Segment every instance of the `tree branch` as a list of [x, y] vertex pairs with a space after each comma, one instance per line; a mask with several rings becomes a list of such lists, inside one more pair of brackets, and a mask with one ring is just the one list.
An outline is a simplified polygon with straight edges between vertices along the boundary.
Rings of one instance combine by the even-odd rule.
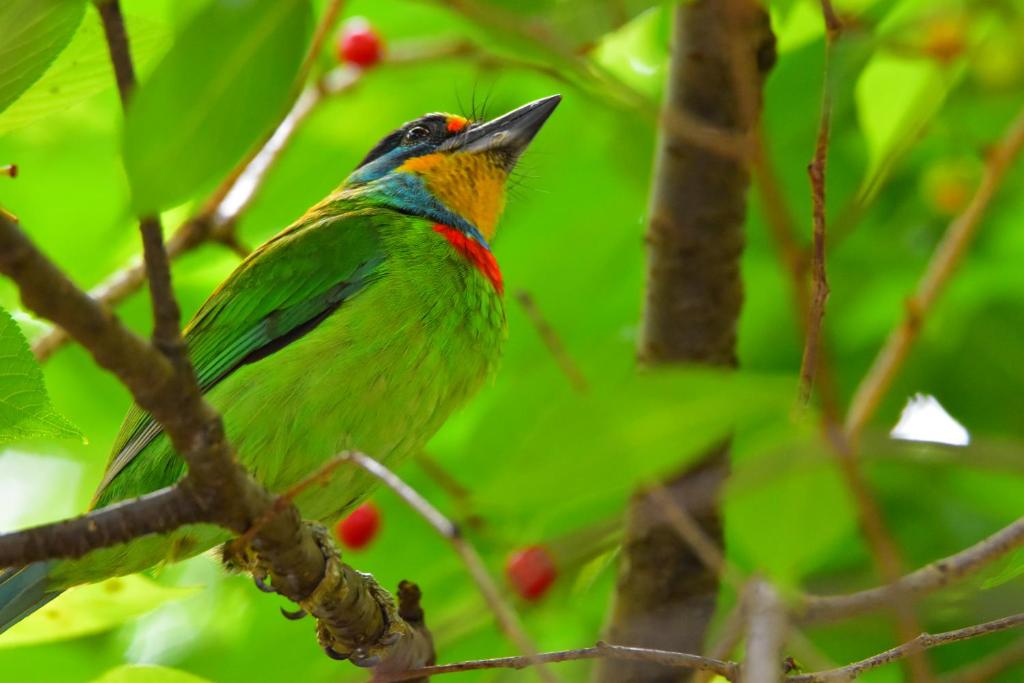
[[1018, 627], [1024, 626], [1024, 614], [1015, 615], [960, 629], [934, 634], [923, 633], [911, 640], [891, 649], [873, 656], [836, 669], [787, 677], [786, 683], [823, 683], [851, 681], [866, 672], [891, 662], [898, 661], [931, 648]]
[[813, 225], [811, 259], [812, 295], [807, 318], [805, 341], [801, 364], [799, 398], [804, 405], [809, 401], [818, 362], [819, 339], [829, 291], [826, 269], [826, 171], [832, 112], [832, 63], [835, 41], [839, 34], [841, 27], [829, 0], [821, 0], [822, 11], [826, 27], [826, 37], [821, 107], [814, 156], [807, 169], [812, 189]]
[[795, 619], [807, 623], [839, 620], [889, 606], [896, 595], [915, 597], [936, 591], [972, 575], [1018, 548], [1024, 546], [1024, 516], [972, 546], [952, 555], [935, 561], [887, 585], [843, 595], [821, 596], [806, 595], [794, 608]]
[[[593, 647], [538, 654], [536, 660], [543, 663], [554, 663], [590, 659], [609, 659], [644, 662], [650, 664], [691, 670], [712, 672], [730, 681], [739, 681], [739, 666], [735, 663], [689, 654], [654, 649], [613, 645], [599, 642]], [[375, 676], [372, 683], [390, 683], [408, 680], [419, 677], [486, 669], [524, 669], [534, 664], [529, 657], [521, 656], [468, 661], [427, 667], [384, 676]]]

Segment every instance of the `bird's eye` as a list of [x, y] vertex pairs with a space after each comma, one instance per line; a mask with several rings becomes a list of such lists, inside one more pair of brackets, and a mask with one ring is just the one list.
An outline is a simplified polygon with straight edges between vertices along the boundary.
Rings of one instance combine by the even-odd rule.
[[418, 125], [409, 129], [404, 136], [404, 142], [407, 144], [420, 142], [427, 139], [430, 135], [430, 131], [426, 126]]

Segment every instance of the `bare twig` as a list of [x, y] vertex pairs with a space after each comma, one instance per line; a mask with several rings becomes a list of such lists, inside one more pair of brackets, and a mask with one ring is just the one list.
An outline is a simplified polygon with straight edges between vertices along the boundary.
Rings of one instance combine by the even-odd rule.
[[[739, 677], [739, 666], [734, 663], [695, 655], [644, 648], [614, 645], [598, 642], [594, 647], [538, 654], [534, 660], [544, 663], [552, 663], [600, 658], [640, 661], [677, 668], [712, 672], [730, 681], [737, 681]], [[469, 661], [422, 668], [375, 678], [373, 683], [389, 683], [408, 680], [419, 677], [486, 669], [522, 669], [535, 664], [531, 658], [521, 656]]]
[[822, 0], [821, 4], [826, 28], [826, 39], [821, 106], [815, 150], [808, 172], [812, 190], [813, 224], [811, 261], [812, 295], [807, 318], [805, 342], [801, 364], [799, 398], [804, 405], [809, 401], [818, 362], [819, 339], [829, 291], [826, 270], [826, 170], [832, 111], [832, 63], [835, 39], [838, 37], [841, 27], [829, 0]]
[[10, 178], [16, 178], [18, 174], [18, 168], [16, 164], [5, 164], [0, 166], [0, 175], [6, 176]]
[[575, 390], [584, 394], [588, 389], [588, 383], [582, 372], [567, 350], [558, 334], [542, 314], [531, 294], [521, 289], [515, 292], [515, 297], [528, 317], [550, 353]]
[[934, 634], [923, 633], [899, 646], [873, 656], [833, 670], [798, 675], [787, 678], [787, 683], [812, 683], [847, 682], [855, 679], [864, 673], [888, 663], [901, 660], [930, 648], [977, 637], [1005, 630], [1024, 626], [1024, 614], [1018, 614], [1000, 619], [951, 631]]
[[820, 596], [806, 595], [794, 609], [795, 617], [802, 622], [836, 621], [891, 605], [896, 595], [903, 595], [911, 598], [933, 592], [972, 575], [1019, 547], [1024, 547], [1024, 516], [1009, 525], [972, 546], [952, 555], [933, 562], [887, 585], [844, 595]]
[[[785, 677], [786, 683], [827, 683], [853, 680], [865, 672], [904, 658], [911, 653], [1018, 627], [1024, 625], [1024, 613], [952, 631], [935, 634], [924, 633], [897, 647], [840, 668]], [[606, 658], [638, 660], [683, 669], [712, 672], [730, 681], [741, 680], [741, 667], [734, 662], [688, 654], [660, 650], [612, 645], [599, 642], [594, 647], [537, 654], [536, 660], [546, 663]], [[486, 669], [523, 669], [534, 664], [529, 657], [522, 656], [468, 661], [427, 667], [375, 676], [374, 683], [392, 683], [427, 676]], [[743, 672], [743, 680], [750, 680], [748, 670]]]
[[934, 254], [913, 295], [907, 302], [905, 315], [891, 333], [855, 392], [845, 422], [845, 431], [856, 439], [889, 389], [930, 311], [967, 250], [1007, 172], [1024, 145], [1024, 111], [1020, 111], [1002, 139], [989, 153], [983, 177], [975, 193], [964, 211], [952, 221]]
[[[164, 244], [160, 219], [155, 215], [141, 217], [139, 226], [143, 244], [145, 269], [150, 279], [150, 292], [154, 321], [153, 341], [155, 346], [168, 357], [178, 373], [191, 374], [192, 370], [180, 332], [180, 308], [173, 294], [169, 258]], [[126, 110], [136, 87], [135, 72], [119, 0], [97, 0], [96, 5], [99, 11], [123, 109]]]

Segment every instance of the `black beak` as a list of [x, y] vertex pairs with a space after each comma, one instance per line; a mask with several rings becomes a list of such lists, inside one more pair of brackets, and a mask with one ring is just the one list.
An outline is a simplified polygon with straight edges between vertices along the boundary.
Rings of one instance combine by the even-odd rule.
[[511, 170], [520, 156], [561, 101], [561, 96], [557, 94], [531, 102], [488, 122], [470, 127], [464, 134], [452, 139], [448, 145], [448, 150], [464, 152], [493, 152], [501, 158], [507, 170]]

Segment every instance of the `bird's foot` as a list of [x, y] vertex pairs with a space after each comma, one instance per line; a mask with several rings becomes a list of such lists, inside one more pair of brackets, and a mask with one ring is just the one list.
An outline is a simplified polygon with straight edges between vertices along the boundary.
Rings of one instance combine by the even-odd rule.
[[[398, 643], [411, 634], [410, 626], [401, 618], [394, 598], [369, 575], [361, 573], [342, 563], [340, 556], [326, 528], [314, 526], [314, 534], [324, 554], [326, 565], [324, 576], [312, 594], [298, 604], [303, 610], [317, 617], [317, 632], [320, 645], [329, 656], [336, 659], [346, 659], [361, 667], [376, 667], [390, 656]], [[376, 622], [371, 633], [355, 632], [352, 628], [352, 615], [357, 614], [371, 614], [376, 611], [381, 619], [360, 620], [363, 624]]]

